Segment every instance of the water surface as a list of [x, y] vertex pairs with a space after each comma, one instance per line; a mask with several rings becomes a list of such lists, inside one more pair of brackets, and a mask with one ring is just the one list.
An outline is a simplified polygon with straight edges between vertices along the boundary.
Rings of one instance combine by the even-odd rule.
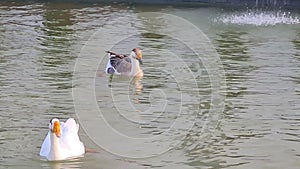
[[[300, 159], [300, 116], [299, 112], [300, 92], [300, 38], [299, 15], [297, 11], [291, 11], [287, 17], [283, 12], [273, 15], [269, 12], [247, 13], [247, 11], [234, 12], [216, 8], [191, 8], [160, 6], [133, 6], [122, 4], [31, 3], [11, 3], [0, 2], [0, 112], [0, 168], [159, 168], [298, 168]], [[158, 156], [142, 159], [127, 159], [105, 151], [92, 142], [83, 129], [80, 130], [80, 137], [88, 148], [96, 149], [100, 153], [87, 153], [85, 157], [66, 162], [50, 163], [38, 156], [41, 143], [48, 130], [48, 121], [53, 117], [64, 119], [71, 117], [76, 118], [71, 90], [77, 87], [72, 81], [75, 63], [81, 48], [98, 29], [109, 30], [114, 33], [105, 37], [125, 35], [129, 32], [136, 32], [137, 36], [132, 37], [116, 45], [113, 49], [127, 54], [132, 47], [139, 46], [144, 50], [144, 78], [138, 79], [105, 75], [103, 71], [105, 60], [101, 63], [95, 77], [95, 91], [98, 104], [110, 125], [125, 135], [143, 138], [160, 134], [168, 129], [176, 117], [181, 104], [183, 113], [196, 115], [190, 122], [194, 124], [187, 134], [174, 149]], [[203, 139], [203, 123], [211, 107], [211, 83], [214, 79], [209, 79], [208, 72], [202, 63], [194, 61], [194, 53], [188, 50], [185, 46], [159, 34], [143, 33], [155, 29], [163, 29], [165, 22], [159, 21], [147, 25], [138, 13], [150, 11], [170, 13], [185, 18], [201, 29], [210, 39], [221, 59], [226, 78], [224, 112], [212, 112], [218, 115], [216, 128], [209, 137]], [[191, 84], [184, 84], [185, 89], [178, 85], [174, 76], [167, 71], [173, 69], [167, 65], [172, 56], [159, 57], [156, 52], [168, 49], [184, 57], [190, 70], [202, 75], [196, 78], [198, 89]], [[184, 102], [179, 96], [183, 93], [186, 98], [197, 98], [200, 102]], [[129, 114], [121, 114], [111, 102], [111, 96], [117, 103], [118, 108]], [[265, 15], [269, 22], [261, 22], [255, 17]], [[249, 22], [244, 22], [243, 17], [248, 17]], [[86, 113], [92, 111], [87, 106]], [[133, 113], [132, 109], [139, 110]]]

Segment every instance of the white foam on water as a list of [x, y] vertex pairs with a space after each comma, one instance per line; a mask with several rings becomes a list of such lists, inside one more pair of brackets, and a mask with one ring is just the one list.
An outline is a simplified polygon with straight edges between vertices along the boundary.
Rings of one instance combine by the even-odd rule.
[[281, 24], [299, 24], [300, 20], [298, 16], [293, 16], [290, 12], [278, 11], [275, 12], [271, 11], [245, 11], [247, 12], [242, 12], [230, 14], [226, 14], [219, 17], [213, 21], [228, 24], [249, 25], [261, 26], [265, 26]]

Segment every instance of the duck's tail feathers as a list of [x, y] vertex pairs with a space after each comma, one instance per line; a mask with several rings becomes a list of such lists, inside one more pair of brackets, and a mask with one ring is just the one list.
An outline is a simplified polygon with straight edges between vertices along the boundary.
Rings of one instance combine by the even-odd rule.
[[113, 55], [117, 56], [118, 54], [115, 53], [110, 51], [104, 51], [109, 54], [109, 56]]
[[109, 74], [114, 74], [116, 72], [114, 68], [112, 67], [108, 67], [110, 68], [107, 68], [106, 72]]

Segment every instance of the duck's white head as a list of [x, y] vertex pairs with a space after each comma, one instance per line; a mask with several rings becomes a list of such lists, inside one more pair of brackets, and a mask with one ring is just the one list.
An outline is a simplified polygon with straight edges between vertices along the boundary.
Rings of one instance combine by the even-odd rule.
[[141, 65], [142, 63], [142, 53], [140, 49], [138, 48], [134, 48], [131, 53], [132, 57], [138, 60]]
[[55, 134], [58, 138], [61, 136], [61, 129], [59, 120], [56, 118], [54, 118], [50, 120], [49, 128], [51, 132]]

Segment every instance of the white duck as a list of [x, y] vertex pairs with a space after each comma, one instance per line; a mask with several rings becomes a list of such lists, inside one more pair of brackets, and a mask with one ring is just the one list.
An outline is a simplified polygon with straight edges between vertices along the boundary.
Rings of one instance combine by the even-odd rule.
[[140, 67], [140, 64], [142, 64], [142, 53], [140, 49], [138, 48], [134, 48], [129, 56], [118, 54], [115, 53], [110, 51], [106, 51], [110, 57], [105, 69], [106, 73], [113, 74], [118, 74], [130, 76], [143, 76], [143, 72]]
[[40, 151], [40, 155], [45, 157], [50, 161], [63, 160], [83, 155], [85, 153], [85, 149], [84, 145], [80, 140], [78, 135], [79, 125], [80, 124], [77, 124], [73, 118], [69, 118], [65, 123], [60, 121], [56, 118], [50, 120], [49, 129], [50, 129], [43, 143]]

